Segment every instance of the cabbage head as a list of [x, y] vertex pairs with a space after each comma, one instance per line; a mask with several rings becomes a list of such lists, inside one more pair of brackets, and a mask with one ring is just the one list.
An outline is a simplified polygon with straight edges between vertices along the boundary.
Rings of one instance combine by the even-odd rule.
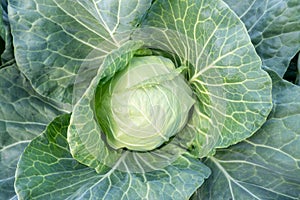
[[100, 87], [95, 99], [96, 105], [96, 111], [99, 123], [107, 137], [108, 144], [115, 149], [124, 148], [139, 151], [145, 151], [154, 149], [166, 142], [186, 125], [191, 108], [195, 102], [192, 97], [192, 91], [181, 74], [181, 68], [176, 69], [172, 61], [166, 58], [158, 56], [149, 56], [145, 57], [139, 57], [133, 58], [125, 69], [118, 73], [107, 83]]
[[300, 0], [59, 0], [2, 0], [0, 16], [0, 199], [87, 200], [155, 200], [160, 199], [171, 200], [268, 199], [281, 200], [300, 199], [300, 90], [299, 86], [300, 74], [300, 22], [299, 18]]

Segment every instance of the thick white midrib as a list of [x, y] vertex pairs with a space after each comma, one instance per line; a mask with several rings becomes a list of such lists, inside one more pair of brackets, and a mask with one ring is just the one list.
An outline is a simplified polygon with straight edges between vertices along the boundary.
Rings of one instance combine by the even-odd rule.
[[[252, 24], [250, 28], [249, 26], [248, 32], [249, 34], [252, 30], [263, 17], [264, 16], [265, 16], [268, 11], [275, 7], [279, 4], [283, 2], [284, 1], [279, 1], [273, 5], [271, 7], [267, 8], [269, 3], [269, 0], [267, 0], [267, 1], [264, 12], [262, 14], [255, 22], [255, 23]], [[267, 26], [263, 29], [265, 29], [269, 26]], [[263, 32], [262, 30], [261, 32]]]
[[235, 164], [239, 163], [246, 164], [261, 168], [267, 170], [268, 170], [268, 168], [262, 165], [255, 163], [250, 162], [246, 160], [219, 160], [218, 159], [219, 163], [231, 164]]
[[247, 28], [247, 32], [250, 33], [252, 30], [260, 20], [265, 14], [265, 11], [268, 9], [266, 9], [269, 2], [269, 0], [267, 0], [267, 3], [265, 5], [264, 11], [261, 15], [255, 22], [255, 23], [252, 24], [251, 27]]
[[280, 149], [275, 148], [271, 146], [269, 146], [262, 144], [258, 144], [254, 143], [249, 140], [245, 140], [244, 142], [246, 142], [252, 145], [252, 146], [259, 147], [272, 150], [280, 153], [295, 161], [297, 161], [296, 159], [289, 154], [285, 152]]
[[137, 165], [140, 169], [144, 177], [144, 181], [146, 182], [147, 178], [146, 180], [144, 168], [142, 167], [138, 160], [136, 156], [136, 153], [133, 154], [134, 161], [135, 161]]
[[[206, 40], [204, 45], [203, 46], [201, 51], [197, 56], [195, 67], [196, 67], [196, 71], [200, 70], [199, 71], [201, 70], [199, 69], [198, 68], [199, 62], [203, 55], [204, 51], [205, 51], [208, 44], [210, 44], [211, 40], [215, 35], [215, 34], [219, 29], [219, 27], [222, 23], [229, 13], [228, 11], [226, 14], [217, 25], [213, 31], [210, 35]], [[193, 75], [192, 80], [194, 77]]]
[[[220, 96], [215, 95], [212, 93], [206, 93], [209, 95], [212, 97], [213, 97], [220, 100], [224, 100], [224, 102], [231, 102], [238, 103], [255, 104], [259, 104], [257, 103], [264, 104], [270, 104], [270, 102], [268, 101], [261, 101], [263, 100], [254, 101], [244, 100], [240, 99], [242, 100], [237, 100], [226, 98], [224, 98]], [[203, 82], [202, 82], [197, 79], [192, 83], [196, 83], [196, 82], [200, 84], [200, 85], [204, 85], [211, 86], [208, 84], [203, 84]], [[248, 90], [250, 92], [254, 90]], [[235, 84], [233, 85], [237, 85], [239, 84]], [[251, 113], [255, 113], [257, 112], [253, 112]], [[229, 83], [228, 85], [230, 85]], [[241, 83], [242, 85], [242, 82]], [[220, 85], [221, 87], [221, 84]]]
[[235, 183], [237, 185], [241, 188], [246, 192], [256, 199], [261, 200], [261, 199], [254, 194], [235, 180], [231, 175], [227, 173], [227, 172], [223, 167], [218, 161], [218, 160], [212, 157], [209, 157], [209, 158], [220, 170], [224, 175], [228, 182], [230, 189], [231, 195], [233, 200], [235, 200], [235, 198], [232, 188], [231, 182]]
[[1, 121], [5, 123], [19, 124], [26, 125], [30, 125], [43, 126], [47, 126], [47, 124], [43, 123], [36, 122], [32, 121], [26, 121], [28, 122], [22, 121], [18, 121], [10, 120], [0, 119], [0, 121]]
[[[26, 100], [30, 101], [30, 99], [35, 98], [42, 102], [48, 106], [49, 106], [56, 109], [58, 111], [65, 112], [63, 113], [67, 113], [71, 112], [63, 107], [68, 107], [67, 103], [60, 106], [59, 103], [54, 100], [50, 100], [46, 101], [44, 97], [38, 93], [32, 93], [32, 89], [31, 88], [29, 89], [24, 89], [31, 95], [20, 99], [17, 101]], [[30, 82], [29, 80], [31, 86], [32, 85], [33, 85], [31, 80]], [[12, 84], [16, 85], [18, 84], [14, 84], [16, 83], [11, 82]], [[32, 123], [38, 123], [36, 122], [29, 122]], [[8, 103], [6, 102], [5, 102], [3, 103]], [[1, 101], [0, 104], [2, 103]], [[74, 73], [73, 75], [75, 75]], [[11, 104], [13, 104], [12, 102]]]
[[80, 197], [78, 197], [79, 199], [85, 195], [88, 191], [90, 191], [101, 182], [105, 179], [109, 177], [110, 177], [110, 176], [119, 166], [121, 162], [123, 162], [128, 153], [128, 151], [122, 154], [122, 155], [115, 164], [112, 169], [108, 171], [100, 180], [95, 183], [90, 187], [86, 190], [84, 191]]
[[[196, 80], [194, 79], [196, 79], [202, 74], [206, 71], [210, 69], [215, 66], [216, 62], [217, 63], [224, 58], [228, 56], [241, 49], [242, 48], [244, 48], [253, 44], [249, 42], [244, 45], [240, 46], [237, 48], [233, 50], [222, 55], [215, 60], [211, 63], [207, 65], [200, 70], [196, 73], [193, 76], [190, 80], [189, 82], [191, 83], [192, 82]], [[256, 61], [259, 62], [261, 61]], [[247, 62], [246, 64], [248, 64]]]
[[[119, 0], [118, 3], [118, 8], [117, 17], [117, 21], [112, 31], [111, 32], [111, 33], [115, 33], [117, 29], [119, 24], [120, 24], [120, 14], [121, 8], [122, 0]], [[112, 36], [113, 38], [115, 42], [116, 42], [113, 35]]]
[[145, 160], [144, 160], [142, 156], [138, 154], [137, 155], [136, 153], [137, 157], [140, 157], [138, 158], [146, 164], [144, 165], [146, 165], [151, 169], [155, 171], [158, 170], [156, 171], [160, 170], [163, 171], [167, 174], [168, 174], [170, 178], [172, 176], [164, 169], [157, 168], [154, 166], [153, 166]]
[[[183, 41], [182, 44], [184, 51], [182, 56], [185, 58], [186, 61], [189, 57], [189, 55], [190, 51], [187, 49], [191, 49], [190, 48], [188, 40], [188, 36], [187, 31], [185, 26], [185, 22], [184, 25], [184, 29], [183, 29], [185, 33], [184, 32], [184, 37], [181, 37], [180, 28], [179, 28], [177, 23], [175, 22], [175, 26], [176, 29], [179, 34], [180, 32], [179, 36], [181, 40], [182, 39], [185, 38], [186, 42], [186, 44], [185, 46]], [[176, 15], [174, 11], [173, 7], [170, 2], [169, 0], [169, 4], [172, 14], [172, 16], [176, 16]], [[186, 18], [187, 12], [188, 9], [185, 9], [185, 12], [183, 17], [181, 17], [183, 20], [185, 16]], [[177, 21], [176, 20], [174, 17], [174, 21]]]
[[[159, 41], [161, 40], [158, 40], [158, 42], [167, 47], [166, 48], [166, 49], [173, 50], [176, 55], [183, 55], [178, 52], [182, 52], [181, 51], [180, 48], [177, 47], [176, 49], [175, 46], [176, 48], [176, 43], [174, 48], [173, 41], [172, 43], [169, 38], [170, 38], [167, 33], [169, 32], [165, 31], [161, 31], [158, 29], [165, 37], [165, 38], [167, 41], [169, 45], [168, 46], [164, 45], [166, 44]], [[167, 29], [166, 29], [166, 30], [170, 31]], [[157, 29], [156, 27], [155, 29]], [[178, 36], [178, 33], [177, 34]], [[179, 36], [180, 38], [180, 35]], [[178, 50], [179, 48], [179, 51]]]
[[[64, 32], [65, 33], [69, 36], [73, 38], [79, 42], [86, 45], [87, 46], [91, 47], [90, 48], [98, 50], [98, 51], [106, 53], [104, 50], [89, 43], [81, 39], [75, 35], [70, 33], [70, 32], [66, 30], [64, 26], [60, 24], [57, 24], [55, 21], [48, 17], [43, 14], [38, 10], [39, 13], [46, 19], [52, 22], [52, 23], [56, 23]], [[70, 18], [73, 18], [78, 22], [81, 24], [78, 20], [77, 20], [65, 10], [58, 5], [58, 3], [56, 3], [59, 8], [63, 10], [66, 14], [69, 14], [67, 15], [72, 17]], [[65, 55], [65, 57], [72, 58], [70, 57]], [[83, 27], [87, 28], [86, 26]], [[48, 38], [50, 36], [49, 34]], [[100, 37], [103, 38], [105, 37]], [[108, 39], [103, 39], [106, 40]], [[48, 39], [47, 37], [46, 39]]]
[[135, 153], [133, 156], [134, 159], [136, 163], [141, 170], [143, 178], [144, 178], [144, 183], [146, 183], [147, 189], [147, 193], [146, 191], [145, 198], [147, 199], [149, 198], [150, 188], [149, 182], [147, 180], [147, 176], [146, 178], [144, 169], [140, 164], [137, 158], [136, 157], [137, 154]]
[[32, 140], [23, 140], [25, 141], [20, 141], [9, 145], [4, 147], [5, 148], [0, 149], [0, 153], [1, 152], [5, 150], [15, 146], [19, 144], [28, 143], [32, 142], [30, 141]]
[[1, 183], [11, 180], [15, 178], [16, 177], [12, 176], [4, 179], [0, 179], [0, 183]]
[[[243, 160], [217, 160], [221, 163], [231, 163], [236, 164], [241, 163], [250, 165], [261, 168], [265, 170], [271, 171], [270, 170], [270, 169], [262, 165], [255, 163], [250, 162]], [[296, 199], [295, 197], [287, 195], [283, 193], [278, 192], [271, 189], [266, 188], [262, 186], [257, 185], [252, 183], [247, 183], [248, 185], [252, 185], [252, 186], [260, 188], [264, 190], [266, 190], [270, 192], [272, 192], [276, 194], [280, 194], [279, 195], [287, 197], [291, 199]], [[277, 174], [281, 176], [283, 176], [285, 175], [280, 173], [274, 172]]]
[[8, 200], [17, 200], [17, 195], [15, 195]]
[[[38, 98], [44, 103], [47, 105], [48, 105], [54, 108], [59, 111], [66, 113], [64, 114], [69, 114], [71, 111], [70, 112], [71, 108], [70, 109], [69, 111], [68, 108], [69, 107], [71, 107], [70, 105], [66, 103], [60, 106], [58, 102], [56, 102], [53, 100], [54, 102], [45, 101], [40, 97], [37, 96], [37, 98]], [[32, 83], [31, 84], [32, 86]]]
[[[94, 177], [90, 177], [86, 179], [84, 179], [82, 180], [71, 184], [66, 186], [67, 187], [63, 187], [56, 189], [55, 190], [46, 192], [37, 196], [34, 197], [37, 198], [41, 198], [48, 195], [49, 194], [50, 194], [54, 193], [58, 191], [62, 191], [66, 189], [71, 188], [76, 185], [80, 184], [84, 182], [86, 182], [91, 179], [94, 179]], [[89, 173], [94, 173], [94, 171], [90, 171]], [[70, 199], [69, 197], [65, 199]], [[86, 173], [85, 175], [87, 175]]]
[[[105, 28], [109, 33], [111, 37], [115, 44], [119, 47], [120, 45], [118, 41], [114, 38], [113, 32], [112, 32], [107, 24], [103, 18], [100, 12], [99, 11], [98, 7], [95, 1], [96, 0], [92, 0], [97, 12], [98, 17], [100, 18], [105, 27]], [[117, 23], [116, 26], [118, 25]], [[119, 3], [120, 5], [120, 2]]]
[[[132, 177], [130, 176], [128, 176], [129, 183], [128, 184], [126, 191], [123, 192], [121, 199], [123, 199], [126, 194], [127, 196], [128, 191], [129, 192], [131, 184], [132, 184]], [[130, 173], [130, 170], [129, 170], [127, 165], [126, 164], [125, 162], [124, 165], [126, 169], [127, 172]], [[106, 197], [108, 193], [107, 192], [103, 198], [104, 199], [106, 199]]]
[[[195, 34], [193, 34], [195, 46], [195, 52], [196, 54], [194, 55], [199, 55], [198, 49], [198, 45], [200, 49], [200, 47], [197, 42], [197, 33], [196, 35], [198, 24], [200, 24], [200, 17], [202, 13], [203, 3], [205, 1], [201, 1], [200, 9], [197, 15], [197, 22], [194, 26], [193, 33]], [[196, 66], [198, 66], [196, 62], [195, 65]], [[204, 49], [200, 50], [203, 51], [203, 50]], [[191, 78], [190, 74], [189, 75]], [[190, 71], [189, 69], [188, 71]]]
[[153, 152], [150, 153], [155, 155], [156, 155], [156, 156], [166, 160], [170, 158], [166, 156], [165, 156], [162, 154], [156, 153], [158, 152], [153, 151]]
[[[65, 12], [68, 16], [72, 18], [84, 27], [88, 29], [90, 31], [94, 33], [100, 37], [102, 38], [109, 43], [110, 43], [115, 46], [116, 45], [119, 43], [114, 43], [109, 40], [105, 37], [104, 37], [97, 32], [90, 28], [80, 21], [79, 21], [72, 15], [63, 8], [60, 5], [56, 0], [54, 0], [54, 1], [59, 8]], [[107, 30], [107, 25], [104, 23], [105, 28], [110, 34], [112, 36], [110, 32], [108, 28]], [[85, 9], [86, 9], [79, 1], [78, 3]], [[96, 47], [95, 49], [97, 49], [101, 51], [103, 51], [103, 49], [100, 49]], [[98, 12], [97, 6], [96, 8], [97, 12]], [[112, 38], [114, 41], [115, 42], [114, 38], [112, 37]], [[91, 45], [90, 43], [89, 45]]]
[[[251, 9], [256, 2], [256, 0], [254, 0], [244, 12], [245, 13], [243, 13], [240, 15], [239, 16], [240, 19], [246, 15]], [[229, 7], [229, 6], [228, 5], [228, 7]]]

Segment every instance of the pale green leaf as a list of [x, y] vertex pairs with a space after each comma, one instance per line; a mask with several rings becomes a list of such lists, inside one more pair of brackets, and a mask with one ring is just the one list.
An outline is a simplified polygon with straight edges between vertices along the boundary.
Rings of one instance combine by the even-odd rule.
[[300, 22], [299, 18], [300, 6], [299, 0], [246, 0], [244, 1], [226, 0], [225, 1], [237, 14], [245, 24], [246, 27], [257, 52], [261, 58], [263, 63], [277, 73], [282, 77], [286, 71], [290, 61], [300, 49]]
[[69, 122], [69, 115], [63, 115], [52, 122], [48, 127], [46, 131], [31, 142], [20, 159], [16, 175], [16, 188], [19, 199], [53, 199], [57, 200], [62, 199], [151, 199], [185, 199], [189, 198], [192, 192], [203, 183], [204, 179], [209, 175], [210, 170], [198, 160], [190, 158], [186, 156], [181, 156], [171, 165], [158, 169], [154, 169], [150, 172], [140, 173], [131, 173], [130, 169], [123, 171], [117, 170], [118, 166], [124, 164], [123, 159], [127, 156], [124, 153], [112, 168], [103, 166], [103, 168], [97, 173], [92, 169], [78, 163], [72, 156], [69, 151], [66, 135]]
[[201, 188], [197, 194], [199, 199], [258, 199], [283, 200], [300, 199], [300, 125], [299, 121], [300, 117], [300, 87], [282, 80], [273, 72], [271, 72], [274, 84], [273, 90], [274, 106], [268, 120], [259, 131], [255, 133], [252, 137], [242, 142], [227, 149], [218, 150], [214, 157], [209, 157], [205, 162], [212, 170], [212, 176]]
[[176, 69], [172, 61], [166, 58], [159, 56], [148, 56], [144, 57], [133, 57], [126, 68], [114, 76], [111, 81], [104, 85], [100, 85], [95, 96], [95, 111], [99, 123], [106, 136], [106, 140], [109, 145], [116, 149], [125, 148], [137, 151], [149, 151], [157, 148], [169, 140], [185, 126], [189, 116], [189, 113], [195, 101], [192, 97], [192, 91], [187, 84], [180, 72], [180, 68]]
[[174, 54], [180, 57], [181, 65], [189, 66], [188, 79], [198, 101], [194, 110], [192, 118], [184, 130], [182, 134], [196, 135], [191, 151], [201, 157], [213, 152], [215, 148], [222, 148], [238, 142], [252, 135], [264, 122], [271, 109], [271, 82], [268, 74], [261, 69], [261, 64], [244, 26], [237, 16], [221, 1], [200, 0], [196, 1], [173, 1], [163, 0], [155, 1], [148, 14], [137, 31], [133, 35], [133, 39], [142, 39], [149, 48], [160, 49]]

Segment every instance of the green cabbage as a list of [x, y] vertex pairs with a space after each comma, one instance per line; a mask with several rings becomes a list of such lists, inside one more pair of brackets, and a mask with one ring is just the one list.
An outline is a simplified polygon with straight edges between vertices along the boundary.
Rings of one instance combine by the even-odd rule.
[[126, 69], [118, 73], [107, 83], [99, 88], [96, 98], [96, 111], [99, 122], [107, 138], [109, 145], [117, 149], [125, 147], [131, 150], [144, 151], [155, 149], [167, 141], [184, 127], [188, 119], [188, 115], [191, 108], [195, 101], [192, 98], [192, 91], [189, 87], [181, 74], [175, 67], [171, 60], [158, 56], [149, 56], [145, 57], [136, 57], [132, 59]]

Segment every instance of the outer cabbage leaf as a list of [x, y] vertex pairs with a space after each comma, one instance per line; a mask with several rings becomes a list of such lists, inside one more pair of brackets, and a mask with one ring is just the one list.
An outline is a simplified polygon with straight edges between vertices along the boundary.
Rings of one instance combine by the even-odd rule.
[[195, 136], [195, 142], [191, 144], [184, 140], [184, 145], [191, 145], [191, 151], [200, 157], [213, 153], [215, 148], [222, 148], [238, 142], [252, 135], [265, 121], [267, 116], [271, 109], [271, 82], [268, 74], [261, 69], [261, 63], [250, 40], [244, 25], [228, 6], [221, 1], [200, 0], [196, 1], [171, 1], [155, 1], [141, 25], [140, 29], [133, 34], [133, 39], [142, 39], [149, 48], [160, 49], [172, 53], [180, 57], [182, 65], [189, 66], [189, 82], [198, 100], [196, 104], [192, 118], [182, 133], [187, 135], [180, 138], [185, 138]]
[[0, 35], [3, 40], [4, 40], [5, 36], [5, 30], [3, 20], [3, 9], [1, 5], [0, 8], [1, 6], [0, 11], [0, 17], [1, 15], [0, 24]]
[[[9, 0], [9, 19], [11, 23], [12, 32], [14, 43], [16, 60], [21, 70], [29, 79], [32, 83], [34, 88], [41, 94], [63, 102], [72, 103], [73, 84], [78, 70], [82, 62], [88, 62], [96, 67], [100, 66], [105, 56], [113, 49], [117, 48], [122, 41], [128, 39], [129, 35], [126, 31], [131, 30], [137, 23], [150, 5], [151, 0], [136, 0], [129, 3], [127, 1], [111, 0], [105, 1], [83, 0], [74, 1], [72, 0], [50, 0], [46, 1], [42, 0], [28, 0], [24, 2], [16, 0]], [[97, 56], [90, 58], [86, 58], [91, 51], [97, 51]], [[95, 74], [97, 68], [94, 67], [95, 71], [89, 74]]]
[[244, 1], [224, 0], [237, 14], [245, 24], [246, 27], [257, 52], [261, 58], [264, 64], [276, 72], [277, 72], [282, 78], [287, 69], [290, 61], [300, 49], [300, 22], [299, 18], [300, 4], [298, 0], [248, 0]]
[[14, 63], [15, 63], [14, 56], [13, 48], [11, 31], [10, 24], [8, 19], [7, 6], [7, 0], [2, 0], [1, 3], [1, 12], [2, 10], [1, 17], [1, 36], [4, 41], [4, 50], [2, 54], [1, 55], [1, 64], [0, 68], [4, 67], [6, 65], [10, 65]]
[[298, 55], [297, 68], [297, 73], [296, 84], [300, 86], [300, 55], [299, 57], [300, 52]]
[[275, 72], [271, 72], [274, 82], [273, 89], [274, 107], [267, 121], [260, 130], [251, 137], [243, 142], [226, 149], [219, 150], [214, 157], [209, 157], [205, 162], [212, 170], [212, 176], [205, 183], [198, 192], [196, 199], [273, 199], [271, 200], [300, 199], [300, 126], [299, 122], [300, 114], [300, 87], [288, 82], [281, 80]]
[[155, 169], [151, 172], [143, 173], [131, 173], [129, 168], [128, 171], [120, 171], [115, 168], [123, 162], [123, 156], [117, 162], [114, 168], [104, 167], [97, 173], [94, 170], [83, 165], [74, 160], [70, 154], [67, 139], [67, 128], [69, 124], [69, 115], [63, 115], [52, 122], [44, 133], [32, 141], [26, 149], [19, 162], [16, 177], [16, 190], [20, 199], [71, 199], [187, 199], [196, 188], [203, 183], [203, 181], [211, 171], [198, 160], [183, 156], [180, 157], [171, 165], [161, 169]]
[[48, 123], [54, 119], [58, 115], [65, 112], [63, 108], [50, 102], [36, 94], [30, 85], [30, 84], [20, 72], [14, 63], [13, 65], [0, 69], [0, 150], [0, 199], [9, 199], [15, 196], [14, 187], [13, 189], [16, 168], [19, 157], [27, 145], [34, 137], [42, 132]]

